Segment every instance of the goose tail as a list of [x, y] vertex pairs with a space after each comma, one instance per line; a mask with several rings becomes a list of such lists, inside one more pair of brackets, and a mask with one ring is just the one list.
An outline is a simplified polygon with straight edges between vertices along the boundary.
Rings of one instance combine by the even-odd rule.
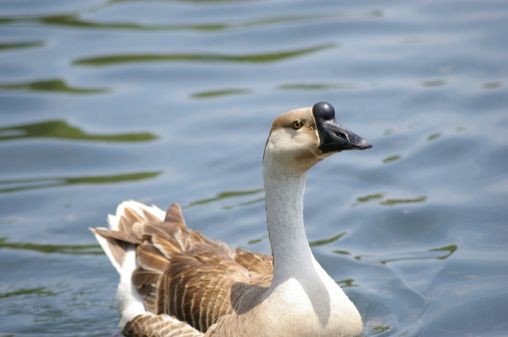
[[121, 202], [117, 208], [115, 215], [109, 214], [107, 218], [109, 226], [109, 228], [89, 228], [93, 233], [112, 264], [121, 276], [124, 272], [123, 263], [124, 263], [126, 252], [136, 249], [136, 246], [142, 243], [143, 237], [143, 233], [146, 225], [155, 225], [160, 222], [164, 221], [166, 214], [162, 210], [155, 206], [148, 206], [132, 200]]
[[118, 288], [118, 296], [120, 304], [121, 318], [120, 324], [121, 328], [138, 316], [154, 310], [155, 298], [155, 285], [162, 274], [169, 264], [168, 259], [148, 242], [147, 238], [163, 236], [169, 239], [176, 230], [184, 226], [183, 220], [178, 216], [182, 214], [178, 205], [172, 205], [167, 214], [155, 206], [148, 206], [135, 201], [125, 201], [118, 206], [115, 215], [108, 215], [109, 228], [90, 228], [112, 264], [120, 275], [120, 280]]

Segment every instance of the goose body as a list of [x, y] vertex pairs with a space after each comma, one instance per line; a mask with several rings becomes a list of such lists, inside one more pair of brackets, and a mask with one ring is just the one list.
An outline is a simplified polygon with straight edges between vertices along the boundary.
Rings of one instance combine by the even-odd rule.
[[314, 258], [307, 241], [303, 219], [303, 200], [306, 171], [319, 161], [337, 152], [352, 149], [365, 149], [371, 147], [365, 140], [335, 122], [335, 111], [329, 103], [321, 102], [312, 107], [293, 110], [281, 115], [274, 121], [265, 148], [263, 164], [268, 229], [272, 252], [271, 256], [251, 252], [211, 240], [187, 227], [179, 205], [174, 204], [165, 212], [154, 206], [147, 206], [134, 201], [127, 201], [120, 204], [115, 215], [108, 218], [110, 228], [92, 228], [93, 232], [120, 276], [118, 291], [121, 313], [120, 325], [125, 336], [136, 337], [343, 337], [360, 335], [362, 328], [362, 319], [356, 308], [343, 291]]

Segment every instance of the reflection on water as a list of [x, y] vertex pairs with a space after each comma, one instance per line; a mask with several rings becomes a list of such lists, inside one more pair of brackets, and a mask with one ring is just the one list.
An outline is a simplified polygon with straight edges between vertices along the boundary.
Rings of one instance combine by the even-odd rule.
[[[22, 288], [7, 292], [1, 293], [0, 294], [0, 300], [6, 298], [18, 296], [30, 295], [43, 296], [54, 296], [58, 294], [54, 292], [46, 289], [47, 288], [42, 287], [38, 287], [36, 288]], [[0, 245], [1, 243], [2, 242], [0, 238]]]
[[[314, 248], [316, 247], [325, 246], [333, 243], [338, 241], [347, 234], [345, 233], [347, 232], [342, 232], [327, 238], [309, 241], [309, 246]], [[268, 238], [267, 234], [260, 237], [253, 239], [247, 241], [248, 244], [256, 244]]]
[[239, 55], [212, 53], [193, 53], [171, 54], [124, 54], [103, 56], [83, 58], [72, 61], [76, 65], [103, 66], [127, 63], [152, 62], [216, 62], [239, 63], [264, 63], [275, 62], [302, 56], [333, 48], [335, 44], [324, 44], [316, 46], [299, 49], [287, 50], [270, 53], [250, 54]]
[[482, 88], [485, 89], [497, 89], [502, 87], [502, 84], [499, 82], [489, 82], [482, 84]]
[[349, 251], [343, 250], [333, 250], [334, 253], [341, 255], [350, 256], [356, 260], [367, 262], [374, 262], [382, 264], [415, 260], [443, 260], [447, 259], [457, 251], [458, 245], [453, 244], [442, 247], [434, 248], [421, 251], [407, 251], [399, 252], [383, 255], [375, 255], [377, 256], [359, 254], [355, 254]]
[[247, 241], [247, 244], [255, 244], [259, 243], [264, 240], [268, 239], [268, 235], [264, 235], [258, 238], [252, 239]]
[[59, 79], [50, 79], [48, 80], [43, 80], [30, 82], [16, 83], [0, 83], [0, 89], [7, 90], [26, 90], [33, 91], [54, 92], [72, 94], [96, 94], [105, 93], [110, 90], [103, 88], [79, 88], [70, 86], [63, 81]]
[[[454, 254], [457, 250], [458, 246], [454, 244], [422, 251], [399, 252], [382, 256], [360, 255], [355, 255], [349, 251], [337, 249], [332, 251], [338, 255], [352, 256], [354, 259], [369, 262], [377, 262], [383, 264], [412, 260], [426, 260], [430, 259], [441, 260], [445, 260]], [[343, 232], [325, 239], [309, 241], [309, 245], [314, 248], [331, 244], [338, 241], [347, 234]], [[264, 236], [254, 239], [249, 240], [247, 244], [256, 244], [268, 238], [265, 234]], [[347, 287], [357, 286], [352, 279], [345, 279], [347, 280], [340, 281]]]
[[226, 210], [235, 209], [235, 208], [249, 206], [264, 202], [265, 198], [263, 197], [259, 197], [261, 198], [256, 198], [254, 199], [241, 202], [231, 205], [226, 205], [222, 207], [222, 208]]
[[427, 200], [427, 196], [420, 196], [412, 198], [385, 198], [385, 193], [371, 193], [373, 194], [368, 194], [364, 196], [357, 197], [356, 202], [351, 206], [356, 206], [367, 203], [373, 200], [384, 199], [378, 202], [379, 205], [388, 206], [404, 205], [407, 204], [422, 203]]
[[399, 155], [391, 155], [387, 157], [382, 160], [383, 163], [389, 163], [400, 159], [402, 157]]
[[0, 51], [5, 50], [12, 49], [27, 48], [31, 48], [43, 46], [45, 44], [44, 41], [30, 41], [26, 42], [22, 42], [4, 43], [0, 43]]
[[[189, 24], [144, 24], [124, 22], [107, 23], [95, 22], [82, 19], [75, 15], [63, 15], [34, 18], [28, 19], [47, 25], [66, 26], [90, 29], [104, 29], [127, 30], [150, 31], [171, 31], [186, 30], [209, 31], [219, 31], [229, 28], [227, 24], [217, 23]], [[23, 18], [19, 20], [27, 21], [27, 18]]]
[[[133, 22], [100, 22], [87, 20], [82, 18], [77, 14], [67, 14], [44, 16], [0, 17], [0, 24], [25, 23], [36, 23], [45, 25], [64, 26], [86, 29], [132, 30], [143, 31], [175, 31], [190, 30], [202, 32], [214, 32], [226, 30], [246, 28], [251, 28], [288, 23], [293, 23], [329, 19], [359, 19], [380, 18], [384, 16], [383, 10], [369, 10], [368, 11], [355, 13], [342, 11], [309, 13], [302, 15], [292, 15], [268, 17], [259, 19], [234, 21], [196, 23], [188, 24], [184, 23], [172, 24], [144, 24]], [[109, 4], [116, 2], [128, 2], [126, 1], [109, 1]], [[228, 0], [219, 0], [218, 2], [225, 2]], [[215, 1], [206, 1], [207, 4]], [[195, 1], [195, 3], [200, 3], [200, 1]], [[94, 12], [92, 8], [89, 12]]]
[[[347, 232], [342, 232], [327, 238], [309, 241], [309, 246], [312, 247], [316, 247], [325, 246], [338, 241], [347, 234], [345, 233]], [[247, 241], [248, 244], [256, 244], [268, 238], [267, 234], [260, 237], [253, 239]]]
[[431, 251], [443, 252], [448, 253], [446, 254], [436, 258], [441, 259], [445, 259], [449, 257], [456, 252], [458, 248], [457, 245], [454, 244], [450, 245], [438, 248], [431, 249], [430, 251]]
[[310, 241], [309, 242], [309, 246], [312, 247], [317, 247], [327, 245], [337, 241], [341, 239], [346, 234], [345, 232], [341, 232], [328, 238]]
[[47, 244], [42, 244], [26, 242], [9, 242], [4, 238], [0, 238], [0, 249], [26, 250], [49, 254], [54, 253], [70, 255], [102, 255], [104, 254], [100, 246], [101, 245], [71, 245], [67, 244], [63, 245]]
[[348, 288], [360, 286], [357, 284], [353, 282], [355, 281], [351, 278], [349, 278], [347, 279], [341, 280], [337, 282], [342, 288]]
[[351, 83], [292, 83], [290, 84], [283, 84], [279, 86], [279, 90], [319, 90], [340, 89], [354, 89], [355, 85]]
[[440, 132], [437, 132], [433, 133], [428, 136], [427, 137], [427, 141], [431, 141], [437, 139], [441, 137], [441, 133]]
[[[234, 191], [229, 191], [218, 193], [216, 196], [208, 198], [197, 200], [192, 202], [188, 205], [185, 207], [191, 207], [199, 205], [203, 205], [227, 199], [235, 198], [253, 195], [256, 194], [263, 192], [263, 189], [252, 189], [254, 190]], [[233, 206], [229, 206], [230, 208]], [[256, 202], [258, 201], [253, 201]]]
[[191, 94], [191, 98], [199, 99], [212, 98], [224, 96], [236, 95], [241, 94], [245, 94], [250, 93], [250, 90], [246, 89], [233, 88], [230, 88], [226, 89], [222, 89], [207, 91], [198, 92]]
[[424, 87], [436, 87], [445, 85], [448, 83], [444, 80], [428, 80], [430, 81], [425, 81], [421, 82], [421, 85]]
[[379, 203], [381, 205], [389, 206], [393, 206], [403, 204], [423, 203], [427, 200], [427, 196], [417, 196], [419, 197], [409, 198], [389, 198], [384, 200]]
[[358, 201], [352, 206], [355, 206], [361, 203], [365, 203], [370, 201], [373, 200], [380, 199], [384, 197], [384, 194], [382, 193], [372, 193], [374, 194], [370, 194], [363, 196], [357, 197], [356, 201]]
[[344, 255], [350, 255], [352, 254], [348, 251], [339, 249], [335, 249], [337, 250], [332, 250], [332, 252], [337, 254]]
[[153, 171], [149, 172], [137, 172], [125, 174], [101, 176], [68, 177], [61, 177], [17, 179], [0, 180], [0, 193], [7, 193], [25, 191], [30, 190], [43, 189], [73, 185], [88, 184], [102, 184], [117, 183], [133, 181], [137, 181], [154, 178], [160, 175], [161, 171]]
[[390, 326], [384, 325], [376, 325], [369, 329], [376, 335], [376, 334], [380, 334], [386, 332], [390, 330]]
[[12, 140], [28, 138], [48, 138], [89, 141], [112, 142], [137, 142], [150, 141], [156, 139], [156, 136], [148, 132], [142, 133], [106, 134], [91, 134], [84, 131], [77, 127], [72, 126], [63, 120], [51, 120], [35, 123], [18, 125], [0, 128], [0, 141]]
[[395, 262], [405, 261], [412, 260], [425, 260], [432, 259], [443, 260], [448, 258], [457, 251], [458, 246], [453, 244], [443, 247], [435, 248], [420, 252], [406, 252], [398, 254], [394, 254], [385, 258], [382, 258], [378, 260], [380, 263], [385, 264]]

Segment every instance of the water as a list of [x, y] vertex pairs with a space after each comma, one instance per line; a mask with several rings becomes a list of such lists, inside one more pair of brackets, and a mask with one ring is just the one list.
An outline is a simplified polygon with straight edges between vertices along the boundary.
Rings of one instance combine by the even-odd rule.
[[508, 336], [508, 232], [507, 228], [508, 208], [508, 91], [508, 3], [504, 1], [379, 1], [345, 2], [323, 1], [269, 1], [5, 0], [0, 3], [0, 313], [0, 336], [109, 336], [115, 332], [118, 319], [115, 295], [117, 276], [87, 228], [105, 224], [105, 215], [124, 199], [134, 199], [164, 207], [175, 201], [184, 205], [187, 224], [209, 236], [256, 251], [268, 253], [260, 164], [264, 144], [272, 118], [283, 111], [325, 100], [334, 103], [340, 121], [375, 145], [371, 150], [341, 154], [316, 166], [309, 175], [306, 198], [307, 232], [317, 259], [346, 290], [363, 314], [366, 336]]

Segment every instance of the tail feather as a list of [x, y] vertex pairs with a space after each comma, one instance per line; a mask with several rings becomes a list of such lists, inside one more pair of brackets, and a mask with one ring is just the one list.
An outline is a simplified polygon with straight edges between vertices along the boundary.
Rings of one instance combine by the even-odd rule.
[[123, 241], [118, 240], [106, 237], [109, 230], [101, 228], [89, 228], [93, 233], [112, 264], [120, 275], [122, 272], [122, 266], [124, 259], [127, 246]]
[[164, 221], [165, 216], [164, 212], [155, 206], [147, 206], [135, 201], [126, 201], [121, 203], [118, 207], [115, 215], [108, 215], [109, 229], [103, 228], [91, 228], [92, 231], [103, 249], [118, 273], [122, 274], [122, 267], [126, 249], [129, 247], [134, 247], [142, 243], [145, 227], [149, 226], [156, 229], [158, 223]]
[[116, 215], [108, 215], [109, 228], [91, 228], [92, 231], [121, 278], [118, 290], [122, 314], [121, 326], [123, 326], [135, 317], [147, 311], [153, 312], [157, 311], [157, 295], [156, 290], [162, 275], [168, 267], [171, 256], [183, 251], [188, 245], [187, 241], [191, 231], [187, 230], [179, 205], [172, 205], [166, 213], [155, 206], [147, 206], [135, 201], [124, 201], [117, 207]]

